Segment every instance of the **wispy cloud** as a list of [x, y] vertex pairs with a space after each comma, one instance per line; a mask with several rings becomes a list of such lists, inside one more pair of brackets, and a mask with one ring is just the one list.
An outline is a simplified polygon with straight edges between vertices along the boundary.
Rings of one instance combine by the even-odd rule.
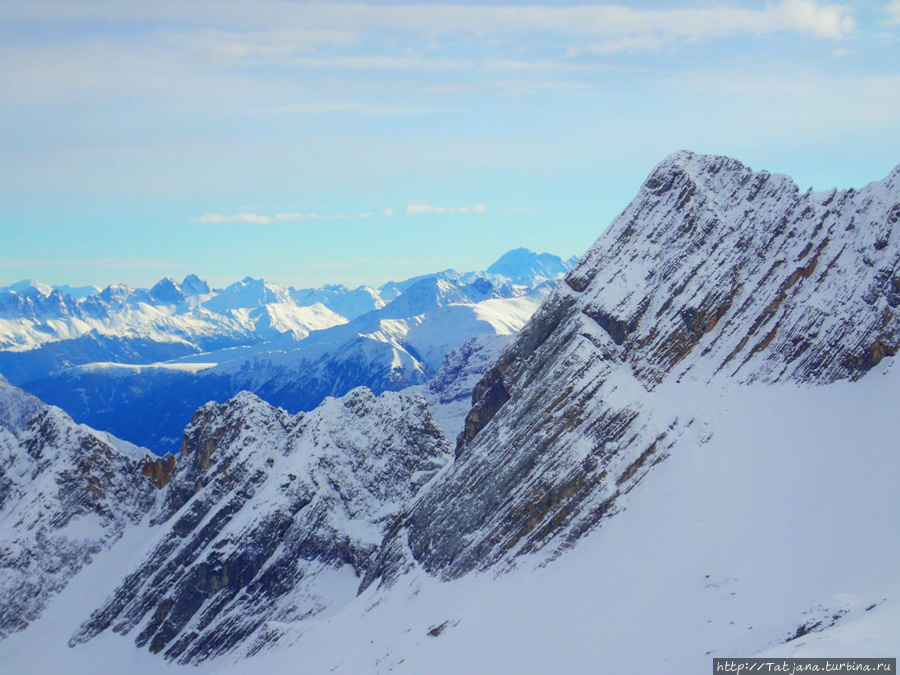
[[892, 23], [900, 23], [900, 0], [893, 0], [885, 9], [889, 16]]
[[397, 71], [401, 70], [442, 71], [459, 69], [472, 64], [457, 60], [445, 58], [424, 57], [418, 55], [406, 56], [376, 55], [352, 56], [317, 57], [295, 57], [277, 62], [281, 65], [321, 69], [390, 70]]
[[569, 62], [545, 60], [536, 60], [532, 61], [519, 59], [517, 60], [493, 60], [485, 63], [485, 67], [489, 70], [513, 72], [524, 72], [528, 73], [537, 72], [548, 72], [552, 71], [557, 72], [563, 71], [568, 72], [588, 72], [597, 70], [598, 66], [594, 65], [578, 64]]
[[437, 206], [421, 203], [415, 203], [406, 207], [405, 212], [409, 215], [417, 215], [427, 213], [484, 213], [488, 210], [485, 205], [481, 204], [469, 206], [455, 207], [449, 207]]
[[599, 56], [628, 51], [657, 51], [666, 46], [673, 44], [674, 40], [670, 37], [649, 34], [622, 37], [590, 45], [569, 48], [566, 53], [567, 57], [574, 58], [586, 53]]
[[[14, 102], [98, 101], [124, 95], [150, 101], [179, 99], [184, 109], [215, 99], [223, 107], [264, 100], [255, 110], [289, 114], [350, 113], [362, 115], [419, 115], [451, 112], [455, 109], [441, 106], [329, 101], [283, 105], [299, 92], [310, 92], [281, 71], [258, 78], [257, 66], [302, 70], [315, 79], [320, 71], [336, 71], [334, 82], [315, 81], [317, 96], [329, 96], [327, 88], [341, 79], [337, 71], [383, 81], [409, 75], [432, 81], [428, 74], [459, 71], [468, 78], [465, 85], [455, 85], [458, 93], [467, 93], [466, 84], [481, 84], [468, 75], [485, 70], [527, 74], [543, 71], [589, 77], [598, 64], [586, 60], [616, 53], [658, 50], [705, 40], [778, 33], [838, 40], [852, 33], [855, 23], [848, 6], [809, 0], [782, 0], [754, 10], [723, 0], [695, 8], [635, 8], [614, 4], [559, 7], [548, 5], [504, 5], [320, 2], [210, 0], [138, 2], [117, 0], [32, 0], [0, 3], [0, 23], [8, 34], [22, 35], [0, 47], [0, 60], [12, 66], [0, 71], [0, 90]], [[28, 37], [47, 28], [67, 39], [31, 41]], [[430, 81], [431, 94], [453, 93], [446, 84]], [[900, 0], [885, 6], [894, 21], [900, 21]], [[141, 31], [119, 29], [140, 24]]]
[[[213, 213], [189, 219], [188, 223], [207, 224], [239, 224], [270, 225], [276, 223], [298, 222], [304, 220], [320, 221], [325, 220], [364, 220], [379, 214], [373, 211], [360, 212], [362, 213], [348, 214], [293, 213], [279, 213], [274, 216], [270, 216], [246, 212], [239, 213], [227, 216], [222, 214]], [[395, 213], [390, 209], [385, 209], [379, 215], [390, 216]]]
[[565, 92], [586, 91], [592, 88], [588, 83], [575, 81], [526, 78], [524, 79], [506, 79], [494, 81], [487, 84], [506, 94], [513, 95], [531, 95], [552, 92]]
[[192, 223], [209, 224], [224, 224], [233, 223], [256, 224], [270, 224], [275, 221], [273, 218], [252, 213], [240, 213], [229, 216], [220, 214], [208, 214], [188, 220]]
[[[322, 2], [296, 3], [283, 0], [260, 0], [251, 4], [221, 0], [199, 0], [188, 4], [177, 0], [160, 0], [150, 3], [97, 0], [74, 3], [69, 0], [35, 0], [25, 3], [3, 3], [0, 18], [5, 22], [34, 21], [56, 23], [102, 19], [115, 22], [153, 21], [176, 25], [216, 25], [225, 29], [237, 29], [244, 34], [239, 51], [247, 52], [246, 44], [259, 45], [249, 50], [249, 54], [270, 53], [279, 49], [272, 46], [260, 47], [268, 39], [296, 31], [307, 42], [346, 42], [354, 35], [387, 30], [407, 32], [430, 37], [451, 33], [463, 33], [489, 37], [499, 34], [539, 32], [586, 36], [641, 34], [653, 32], [684, 37], [709, 37], [741, 33], [764, 33], [789, 31], [836, 39], [853, 30], [853, 21], [845, 5], [821, 4], [815, 0], [783, 0], [779, 3], [769, 3], [762, 9], [745, 9], [730, 3], [709, 3], [703, 8], [665, 9], [638, 9], [615, 4], [562, 7], [534, 5], [525, 6], [505, 5], [481, 6], [465, 4], [368, 4], [348, 2]], [[278, 31], [254, 31], [261, 27], [279, 26]], [[896, 1], [889, 6], [894, 13]]]
[[372, 115], [421, 115], [460, 112], [460, 109], [441, 107], [391, 107], [357, 103], [304, 103], [273, 108], [266, 111], [275, 114], [329, 114], [342, 113]]
[[[389, 217], [395, 216], [397, 211], [391, 208], [387, 208], [377, 212], [369, 211], [351, 214], [289, 213], [279, 213], [273, 216], [262, 215], [257, 213], [243, 212], [231, 215], [212, 213], [189, 219], [189, 223], [216, 225], [221, 224], [241, 224], [266, 225], [304, 221], [322, 221], [365, 220], [376, 216]], [[438, 206], [425, 203], [414, 203], [407, 206], [403, 212], [408, 215], [416, 215], [428, 213], [486, 213], [487, 207], [483, 204], [455, 207]]]

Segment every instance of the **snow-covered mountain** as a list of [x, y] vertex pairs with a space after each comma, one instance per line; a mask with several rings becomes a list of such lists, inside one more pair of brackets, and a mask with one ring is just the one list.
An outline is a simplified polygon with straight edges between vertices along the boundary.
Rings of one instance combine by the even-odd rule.
[[[448, 271], [411, 281], [393, 301], [344, 323], [327, 327], [327, 315], [320, 330], [302, 333], [285, 329], [291, 325], [287, 319], [270, 331], [270, 339], [247, 346], [212, 351], [159, 364], [141, 365], [119, 358], [67, 368], [23, 385], [44, 400], [63, 408], [80, 421], [107, 430], [161, 453], [178, 451], [182, 431], [194, 410], [208, 400], [224, 401], [245, 389], [291, 412], [312, 410], [327, 396], [340, 396], [361, 385], [378, 393], [423, 384], [439, 369], [446, 353], [474, 335], [512, 335], [522, 327], [549, 291], [549, 281], [513, 285], [505, 276]], [[318, 309], [331, 312], [321, 304], [298, 308], [285, 302], [287, 291], [247, 278], [200, 306], [247, 319], [246, 330], [261, 336], [266, 330], [258, 312], [268, 312], [271, 322], [292, 312], [303, 312], [308, 326]], [[144, 421], [138, 428], [130, 422], [137, 417]]]
[[313, 412], [293, 417], [246, 392], [223, 405], [211, 403], [198, 410], [187, 430], [175, 477], [167, 487], [152, 517], [160, 533], [145, 558], [73, 637], [73, 644], [87, 641], [114, 625], [117, 633], [130, 634], [138, 644], [182, 662], [197, 662], [239, 647], [248, 654], [270, 647], [280, 636], [277, 623], [308, 619], [339, 608], [355, 595], [359, 577], [366, 572], [385, 533], [401, 509], [450, 457], [450, 446], [433, 422], [423, 398], [385, 392], [379, 399], [362, 387], [339, 399], [329, 399]]
[[453, 577], [490, 566], [510, 564], [517, 555], [543, 549], [563, 550], [617, 510], [617, 500], [675, 448], [694, 423], [694, 413], [666, 414], [648, 403], [662, 384], [675, 389], [684, 381], [707, 383], [825, 383], [861, 377], [900, 346], [900, 317], [893, 314], [900, 300], [895, 279], [900, 263], [900, 245], [890, 239], [900, 213], [898, 172], [857, 192], [800, 193], [789, 177], [753, 172], [733, 159], [678, 153], [658, 166], [629, 206], [558, 287], [476, 387], [474, 402], [456, 451], [457, 461], [411, 512], [405, 533], [412, 556], [430, 572]]
[[[174, 466], [161, 459], [147, 518], [76, 573], [30, 625], [0, 641], [0, 661], [14, 671], [155, 674], [165, 658], [172, 673], [347, 673], [572, 672], [696, 673], [710, 670], [713, 656], [895, 656], [900, 640], [900, 560], [896, 401], [900, 393], [900, 373], [893, 358], [900, 343], [896, 271], [900, 265], [900, 169], [863, 189], [801, 194], [791, 179], [749, 169], [732, 159], [681, 152], [658, 165], [637, 196], [514, 337], [478, 336], [449, 351], [424, 392], [446, 414], [446, 428], [463, 427], [453, 454], [420, 396], [355, 390], [294, 418], [249, 394], [198, 409]], [[464, 420], [455, 404], [487, 364]], [[398, 319], [359, 316], [385, 332]], [[28, 401], [11, 407], [7, 420], [27, 418]]]
[[365, 313], [382, 308], [386, 303], [381, 291], [368, 286], [361, 286], [352, 290], [345, 286], [339, 285], [328, 285], [315, 289], [291, 290], [291, 297], [299, 306], [307, 306], [320, 303], [349, 320], [355, 319]]
[[211, 293], [205, 282], [190, 274], [181, 284], [170, 278], [164, 279], [148, 290], [111, 285], [99, 293], [80, 299], [55, 289], [46, 294], [44, 286], [30, 286], [25, 290], [0, 290], [0, 370], [10, 381], [22, 385], [69, 366], [98, 362], [114, 362], [142, 365], [224, 348], [255, 344], [289, 332], [300, 340], [312, 331], [344, 323], [347, 319], [318, 303], [300, 307], [290, 298], [289, 290], [247, 279], [219, 293]]
[[[513, 257], [517, 264], [510, 264], [508, 253], [493, 265], [515, 274], [515, 279], [504, 277], [502, 271], [461, 273], [451, 270], [386, 284], [377, 289], [365, 285], [352, 290], [340, 284], [299, 290], [248, 277], [223, 289], [214, 289], [195, 275], [189, 275], [180, 282], [168, 276], [147, 289], [115, 284], [101, 290], [91, 287], [52, 286], [28, 280], [0, 288], [0, 372], [19, 385], [63, 367], [101, 361], [147, 364], [185, 355], [262, 342], [289, 332], [300, 340], [311, 331], [336, 325], [384, 307], [412, 287], [419, 294], [427, 294], [426, 287], [444, 281], [463, 290], [452, 300], [450, 288], [443, 291], [442, 301], [476, 302], [479, 285], [489, 284], [488, 297], [514, 297], [558, 278], [573, 265], [550, 254], [535, 254], [519, 248]], [[499, 290], [506, 282], [523, 288]], [[408, 298], [413, 305], [424, 300]]]
[[471, 407], [473, 390], [483, 376], [490, 368], [513, 338], [514, 334], [482, 334], [467, 339], [444, 356], [441, 367], [426, 384], [408, 388], [404, 391], [421, 393], [426, 399], [436, 422], [441, 428], [448, 439], [455, 441], [464, 428], [465, 419]]
[[497, 275], [510, 279], [514, 284], [533, 285], [556, 279], [573, 267], [576, 261], [572, 259], [564, 261], [555, 256], [545, 253], [538, 254], [525, 248], [517, 248], [506, 253], [486, 270], [489, 274]]
[[24, 628], [42, 613], [47, 604], [94, 555], [116, 543], [127, 527], [137, 524], [153, 501], [156, 490], [152, 477], [159, 461], [149, 453], [108, 435], [74, 423], [65, 413], [16, 388], [0, 376], [0, 638]]
[[[146, 558], [72, 639], [74, 644], [91, 638], [115, 622], [118, 633], [140, 627], [138, 642], [186, 661], [198, 661], [239, 646], [254, 652], [278, 638], [264, 622], [312, 617], [352, 598], [387, 528], [417, 491], [449, 460], [451, 448], [431, 418], [424, 398], [390, 393], [377, 398], [363, 387], [340, 399], [329, 399], [311, 413], [293, 417], [245, 392], [223, 405], [210, 403], [196, 412], [178, 457], [154, 458], [149, 452], [74, 422], [60, 411], [0, 379], [0, 599], [0, 639], [27, 628], [92, 558], [110, 548], [129, 529], [128, 548], [138, 539], [148, 550]], [[230, 588], [228, 604], [220, 590]]]

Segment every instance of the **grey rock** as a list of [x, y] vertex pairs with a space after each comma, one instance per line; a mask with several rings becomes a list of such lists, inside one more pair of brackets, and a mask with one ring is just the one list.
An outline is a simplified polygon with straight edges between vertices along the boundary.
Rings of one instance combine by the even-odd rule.
[[446, 579], [478, 569], [506, 569], [522, 554], [541, 550], [552, 558], [616, 511], [618, 501], [660, 460], [692, 420], [665, 419], [646, 404], [649, 394], [665, 380], [724, 378], [736, 383], [789, 381], [816, 384], [859, 378], [900, 346], [898, 307], [900, 240], [893, 232], [900, 217], [900, 168], [865, 189], [802, 194], [790, 178], [753, 171], [733, 159], [680, 152], [656, 167], [634, 200], [565, 278], [474, 389], [473, 404], [457, 446], [455, 462], [423, 494], [387, 541], [362, 585], [393, 579], [401, 569], [415, 563]]

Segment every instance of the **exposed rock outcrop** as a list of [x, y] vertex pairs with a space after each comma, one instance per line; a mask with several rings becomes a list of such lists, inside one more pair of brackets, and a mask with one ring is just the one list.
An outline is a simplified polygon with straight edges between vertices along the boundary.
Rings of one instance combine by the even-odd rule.
[[181, 662], [197, 662], [239, 647], [250, 654], [279, 639], [279, 623], [314, 616], [353, 597], [386, 532], [403, 507], [449, 458], [449, 446], [429, 414], [423, 398], [387, 393], [377, 398], [363, 387], [340, 399], [328, 399], [314, 411], [294, 417], [246, 392], [224, 404], [210, 403], [198, 410], [186, 431], [177, 471], [153, 513], [153, 522], [165, 526], [147, 558], [121, 584], [111, 599], [96, 611], [71, 641], [81, 643], [108, 629], [134, 636], [137, 644]]
[[472, 408], [456, 449], [456, 461], [422, 496], [389, 541], [364, 583], [395, 576], [398, 569], [415, 562], [441, 577], [455, 577], [475, 569], [508, 565], [522, 552], [564, 549], [616, 509], [617, 500], [660, 460], [692, 420], [666, 419], [653, 411], [649, 395], [665, 380], [726, 378], [735, 383], [791, 381], [818, 384], [860, 377], [899, 347], [900, 238], [894, 233], [900, 212], [900, 166], [886, 179], [857, 190], [801, 193], [790, 178], [751, 170], [733, 159], [679, 152], [657, 166], [636, 197], [557, 288], [475, 388]]
[[126, 527], [138, 523], [154, 503], [157, 490], [142, 470], [145, 465], [139, 449], [128, 454], [116, 446], [116, 439], [75, 423], [58, 408], [49, 406], [0, 379], [0, 522], [3, 526], [0, 530], [0, 638], [22, 629], [41, 615], [51, 597], [64, 588], [75, 574], [99, 552], [109, 547], [121, 537]]

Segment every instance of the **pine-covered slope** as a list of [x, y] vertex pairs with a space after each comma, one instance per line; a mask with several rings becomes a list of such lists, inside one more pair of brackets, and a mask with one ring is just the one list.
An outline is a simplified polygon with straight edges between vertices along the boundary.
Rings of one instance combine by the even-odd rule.
[[456, 451], [456, 461], [418, 502], [366, 581], [395, 575], [415, 560], [433, 573], [449, 578], [509, 562], [522, 552], [565, 549], [617, 509], [617, 500], [659, 462], [691, 425], [694, 417], [674, 416], [653, 407], [651, 394], [661, 383], [685, 380], [722, 383], [827, 383], [842, 379], [856, 380], [900, 346], [900, 318], [895, 313], [900, 300], [900, 233], [892, 233], [900, 216], [900, 167], [886, 179], [856, 191], [801, 194], [789, 177], [754, 172], [732, 159], [680, 152], [657, 166], [635, 199], [561, 283], [475, 389], [473, 406]]
[[292, 416], [245, 392], [224, 404], [211, 403], [198, 410], [186, 431], [175, 474], [151, 516], [161, 532], [146, 557], [72, 637], [72, 645], [82, 643], [109, 629], [132, 636], [137, 645], [179, 661], [195, 663], [237, 648], [251, 654], [279, 639], [280, 625], [336, 610], [354, 597], [361, 577], [368, 569], [388, 527], [417, 492], [448, 460], [451, 450], [420, 397], [386, 393], [378, 398], [362, 387], [339, 399], [328, 399], [313, 412]]

